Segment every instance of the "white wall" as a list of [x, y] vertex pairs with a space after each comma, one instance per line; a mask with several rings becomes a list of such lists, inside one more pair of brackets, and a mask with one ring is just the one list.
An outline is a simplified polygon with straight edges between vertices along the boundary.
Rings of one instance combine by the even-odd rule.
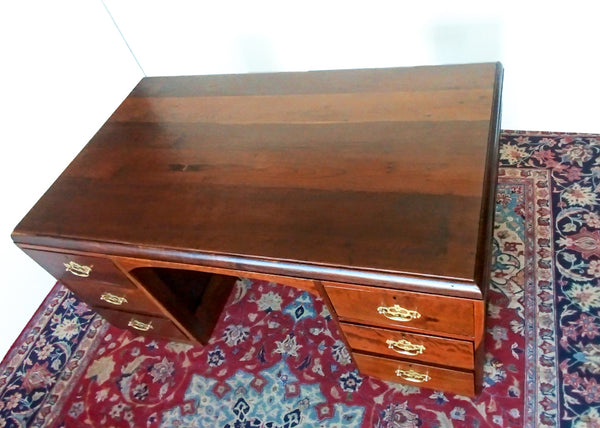
[[4, 355], [53, 285], [55, 281], [13, 244], [10, 235], [14, 227], [107, 118], [142, 76], [100, 0], [73, 0], [71, 1], [3, 2], [0, 6], [0, 38], [1, 42], [0, 93], [1, 120], [0, 125], [0, 174], [2, 207], [0, 211], [0, 270], [2, 277], [0, 288], [0, 359]]
[[600, 122], [595, 100], [600, 99], [600, 81], [597, 77], [600, 66], [600, 35], [597, 22], [600, 7], [591, 1], [554, 2], [550, 1], [506, 1], [442, 0], [412, 2], [400, 1], [305, 0], [300, 2], [255, 0], [251, 1], [200, 1], [104, 0], [143, 67], [147, 75], [200, 74], [396, 66], [502, 60], [505, 70], [503, 126], [507, 129], [600, 132]]
[[0, 357], [4, 354], [53, 284], [53, 280], [13, 246], [9, 233], [143, 75], [106, 9], [109, 10], [146, 75], [202, 74], [393, 66], [501, 60], [505, 67], [503, 127], [513, 129], [588, 132], [600, 132], [597, 107], [600, 96], [597, 15], [593, 2], [571, 2], [559, 8], [550, 2], [521, 2], [439, 1], [427, 2], [371, 1], [306, 0], [301, 2], [263, 1], [104, 0], [4, 2], [0, 7], [0, 59], [1, 158], [0, 267], [4, 277], [0, 294]]

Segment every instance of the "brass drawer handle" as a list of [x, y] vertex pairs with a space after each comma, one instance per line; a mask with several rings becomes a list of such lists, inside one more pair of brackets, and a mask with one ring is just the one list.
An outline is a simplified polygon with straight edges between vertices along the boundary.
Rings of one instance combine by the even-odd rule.
[[432, 378], [427, 374], [417, 372], [411, 369], [409, 370], [397, 369], [395, 372], [396, 376], [400, 377], [404, 380], [417, 383], [421, 383], [429, 381]]
[[383, 315], [389, 319], [396, 321], [407, 322], [421, 317], [420, 313], [416, 311], [406, 309], [396, 304], [396, 305], [389, 307], [381, 306], [377, 308], [378, 313]]
[[389, 339], [385, 341], [389, 349], [391, 349], [397, 353], [404, 355], [415, 356], [423, 353], [426, 349], [424, 345], [414, 344], [407, 340], [403, 339], [396, 341]]
[[152, 324], [151, 322], [145, 323], [138, 320], [132, 318], [128, 323], [128, 326], [140, 331], [148, 331], [153, 328]]
[[118, 296], [108, 292], [104, 292], [100, 297], [100, 300], [104, 301], [111, 304], [119, 306], [125, 303], [129, 303], [126, 297]]
[[70, 263], [63, 263], [64, 267], [65, 265], [65, 270], [73, 274], [74, 275], [81, 277], [89, 277], [89, 276], [92, 271], [92, 266], [81, 265], [73, 261], [68, 262]]

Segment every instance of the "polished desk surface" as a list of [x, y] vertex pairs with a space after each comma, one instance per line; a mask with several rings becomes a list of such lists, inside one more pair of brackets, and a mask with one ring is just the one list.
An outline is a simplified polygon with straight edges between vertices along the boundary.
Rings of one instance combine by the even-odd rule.
[[320, 279], [335, 279], [352, 283], [373, 284], [482, 299], [489, 260], [499, 116], [499, 90], [502, 68], [493, 64], [245, 75], [144, 78], [18, 226], [12, 237], [17, 242], [189, 262]]

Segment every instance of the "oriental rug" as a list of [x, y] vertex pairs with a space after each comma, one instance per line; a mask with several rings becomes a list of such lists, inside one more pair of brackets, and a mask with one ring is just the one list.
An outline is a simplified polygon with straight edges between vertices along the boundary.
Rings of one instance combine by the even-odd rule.
[[0, 365], [0, 427], [315, 427], [581, 427], [600, 426], [600, 136], [506, 131], [501, 136], [500, 167], [496, 203], [493, 268], [488, 311], [484, 389], [476, 399], [386, 382], [360, 374], [353, 364], [324, 302], [302, 291], [262, 281], [239, 280], [211, 340], [205, 348], [139, 337], [111, 326], [59, 284], [55, 286]]

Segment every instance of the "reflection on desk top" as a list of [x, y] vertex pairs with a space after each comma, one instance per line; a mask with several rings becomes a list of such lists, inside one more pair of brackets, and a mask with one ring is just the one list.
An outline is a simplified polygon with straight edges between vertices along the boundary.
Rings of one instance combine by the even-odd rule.
[[450, 66], [235, 75], [144, 78], [18, 226], [12, 236], [17, 243], [68, 246], [73, 249], [102, 250], [131, 255], [251, 267], [256, 270], [273, 271], [282, 266], [291, 275], [369, 283], [384, 281], [416, 284], [415, 289], [449, 288], [448, 294], [470, 297], [481, 297], [489, 264], [502, 72], [500, 63]]

